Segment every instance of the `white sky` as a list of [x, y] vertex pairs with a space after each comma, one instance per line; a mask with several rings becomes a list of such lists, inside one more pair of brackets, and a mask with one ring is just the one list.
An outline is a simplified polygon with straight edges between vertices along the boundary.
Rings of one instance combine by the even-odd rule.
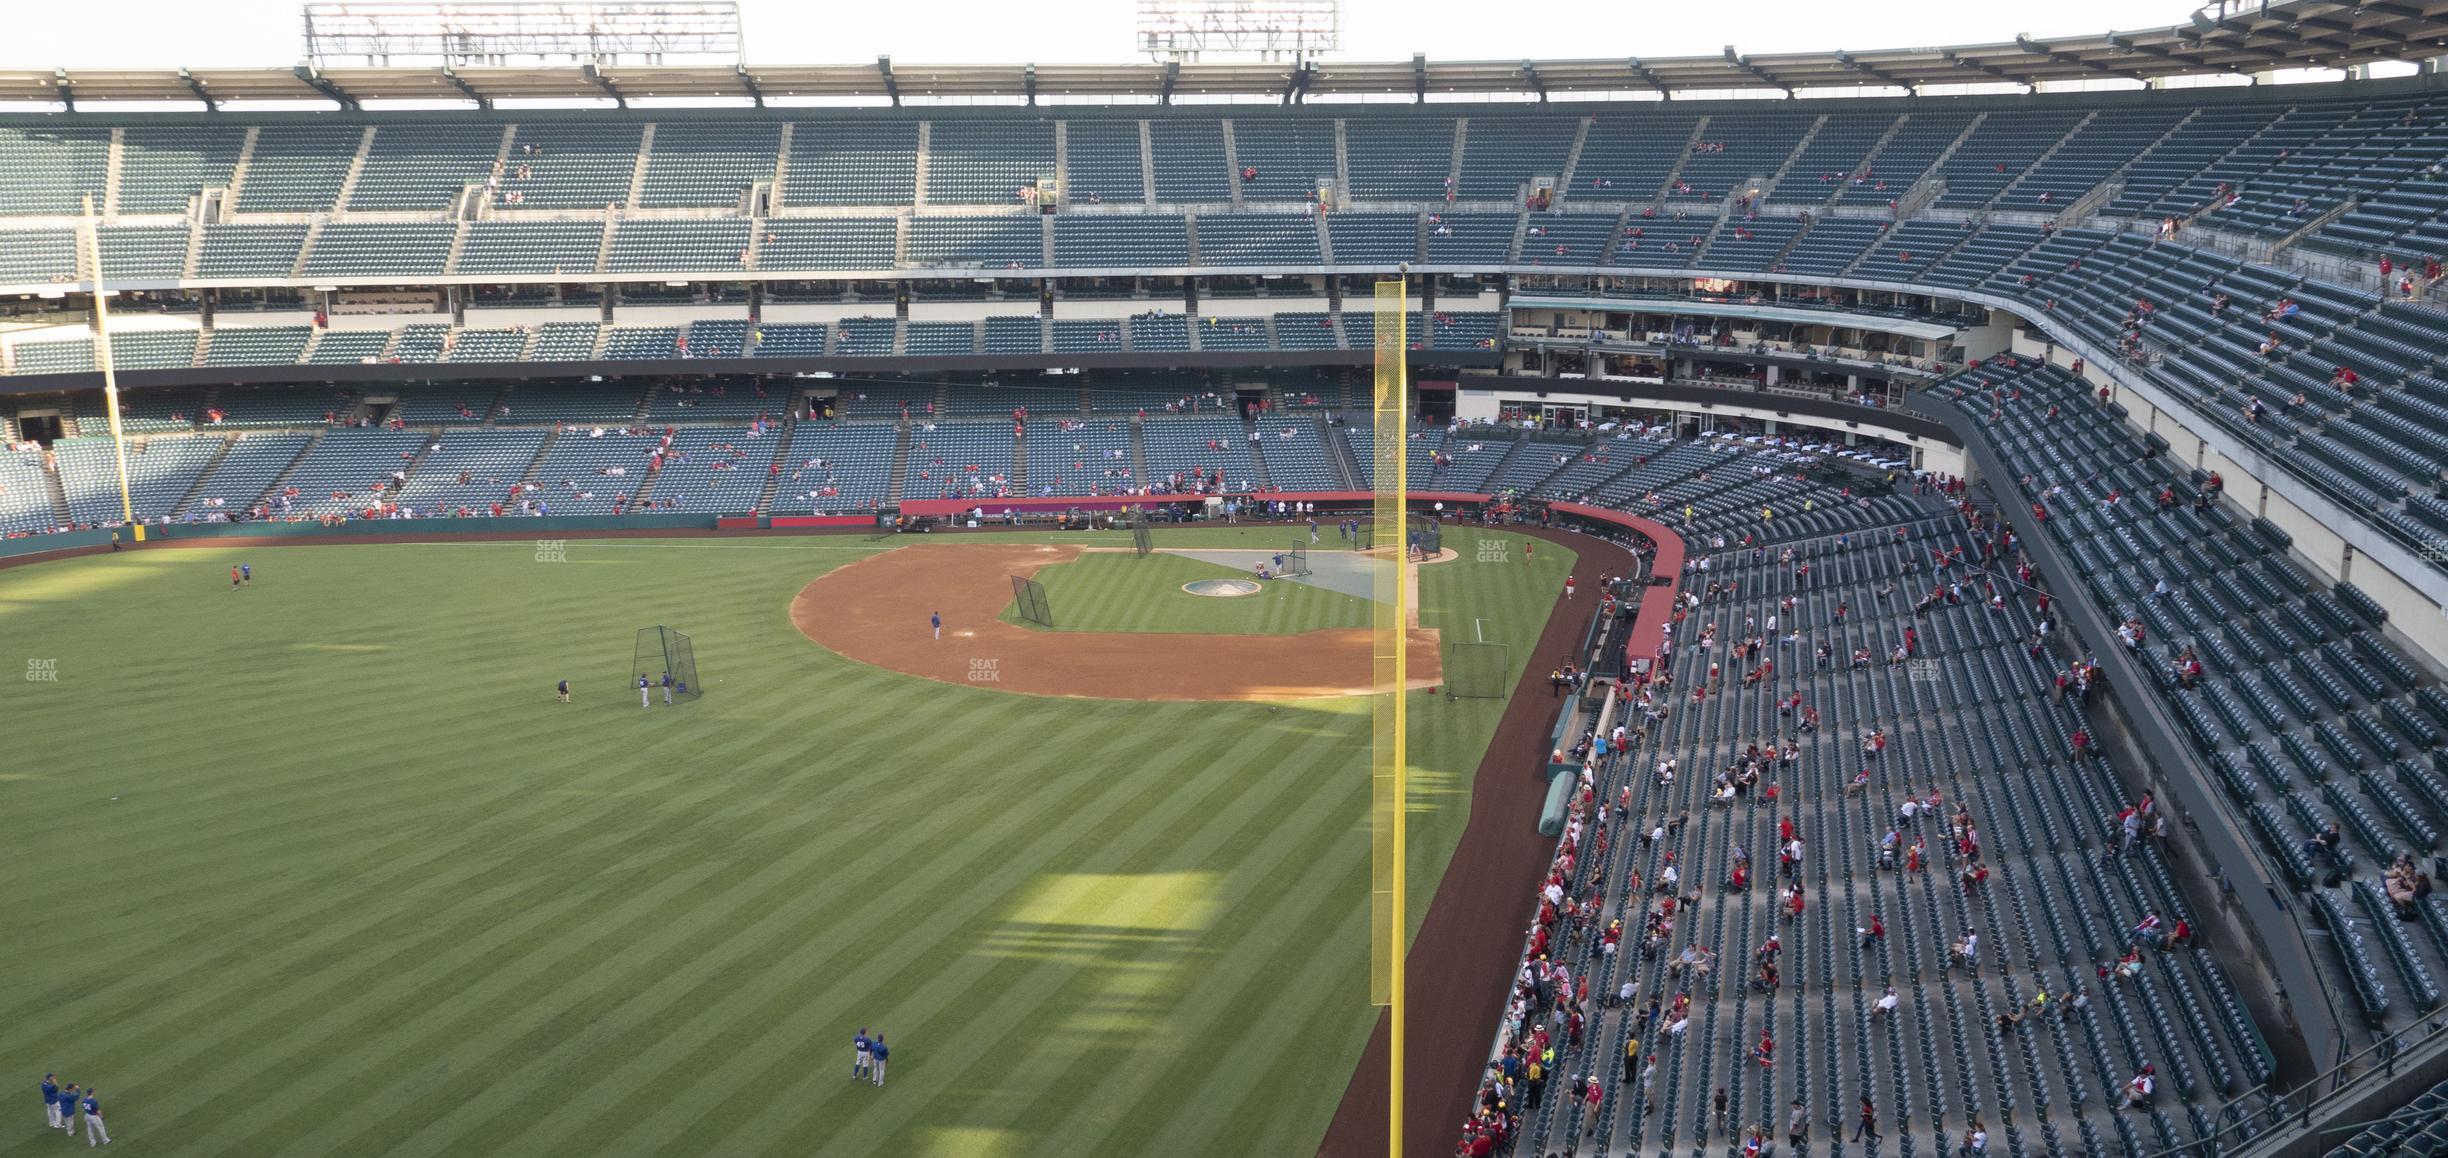
[[[1745, 53], [1846, 49], [1857, 50], [2009, 41], [2019, 32], [2041, 37], [2169, 27], [2186, 22], [2199, 0], [2058, 0], [2036, 5], [1989, 0], [1750, 0], [1737, 4], [1687, 0], [1636, 0], [1534, 7], [1435, 0], [1344, 0], [1344, 59], [1408, 59], [1414, 51], [1449, 60], [1715, 55], [1728, 43]], [[1133, 0], [741, 0], [751, 64], [815, 64], [871, 61], [880, 54], [908, 64], [1133, 62]], [[0, 69], [286, 66], [302, 59], [301, 7], [293, 0], [15, 0], [6, 4], [7, 35], [0, 38]]]

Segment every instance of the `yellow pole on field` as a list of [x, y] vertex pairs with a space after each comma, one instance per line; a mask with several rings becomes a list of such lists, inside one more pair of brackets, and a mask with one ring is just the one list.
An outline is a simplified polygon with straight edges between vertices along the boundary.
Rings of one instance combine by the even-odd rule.
[[1409, 597], [1407, 578], [1407, 390], [1406, 279], [1382, 280], [1374, 286], [1374, 542], [1382, 556], [1371, 569], [1374, 584], [1373, 657], [1375, 662], [1372, 722], [1372, 1002], [1389, 1008], [1389, 1155], [1402, 1158], [1404, 1093], [1407, 836], [1407, 700]]
[[112, 438], [124, 521], [136, 542], [145, 541], [144, 528], [133, 511], [125, 441], [110, 338], [103, 270], [98, 238], [99, 222], [92, 196], [89, 192], [83, 199], [83, 225], [80, 231], [84, 262], [91, 281], [94, 318], [93, 348], [96, 365], [102, 375], [107, 414]]

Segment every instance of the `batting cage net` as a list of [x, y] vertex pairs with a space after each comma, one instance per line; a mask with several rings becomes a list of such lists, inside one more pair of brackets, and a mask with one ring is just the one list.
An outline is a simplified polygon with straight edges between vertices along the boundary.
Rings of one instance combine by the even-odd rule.
[[1134, 509], [1129, 514], [1129, 526], [1132, 534], [1134, 547], [1138, 556], [1143, 558], [1151, 554], [1153, 549], [1149, 518], [1144, 510]]
[[1010, 577], [1015, 599], [1015, 615], [1020, 621], [1050, 628], [1054, 626], [1050, 612], [1050, 607], [1045, 590], [1040, 583], [1028, 577], [1014, 575]]
[[1449, 692], [1454, 698], [1502, 699], [1507, 697], [1506, 678], [1509, 672], [1509, 652], [1506, 644], [1499, 642], [1463, 642], [1448, 643], [1445, 670]]
[[634, 649], [632, 683], [641, 676], [652, 686], [668, 686], [667, 700], [699, 698], [703, 690], [694, 661], [692, 644], [688, 636], [667, 627], [658, 626], [639, 630]]
[[1305, 543], [1295, 543], [1284, 556], [1281, 576], [1285, 578], [1305, 577], [1312, 575]]
[[1411, 519], [1409, 545], [1416, 557], [1431, 560], [1441, 552], [1441, 520], [1433, 517], [1416, 517]]

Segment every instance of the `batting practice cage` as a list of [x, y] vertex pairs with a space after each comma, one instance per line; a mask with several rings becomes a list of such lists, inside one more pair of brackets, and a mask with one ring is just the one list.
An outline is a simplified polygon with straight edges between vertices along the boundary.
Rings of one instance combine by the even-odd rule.
[[1010, 577], [1015, 599], [1015, 615], [1019, 620], [1050, 628], [1054, 626], [1050, 613], [1050, 607], [1045, 590], [1036, 580], [1022, 576], [1014, 575]]
[[1135, 509], [1129, 512], [1129, 524], [1137, 556], [1143, 558], [1151, 554], [1153, 549], [1149, 518], [1148, 514], [1142, 509]]
[[636, 636], [631, 683], [642, 676], [652, 685], [660, 686], [665, 675], [669, 675], [673, 681], [672, 692], [675, 698], [694, 699], [702, 695], [703, 689], [694, 663], [693, 648], [689, 637], [669, 627], [656, 626], [640, 630]]
[[1466, 642], [1448, 643], [1445, 670], [1449, 694], [1454, 698], [1503, 699], [1508, 695], [1506, 680], [1509, 669], [1509, 652], [1506, 644], [1499, 642]]
[[1285, 554], [1281, 577], [1288, 578], [1303, 577], [1312, 575], [1305, 543], [1296, 542]]
[[1414, 517], [1409, 520], [1410, 532], [1409, 545], [1416, 550], [1420, 558], [1432, 559], [1441, 552], [1441, 520], [1433, 517]]

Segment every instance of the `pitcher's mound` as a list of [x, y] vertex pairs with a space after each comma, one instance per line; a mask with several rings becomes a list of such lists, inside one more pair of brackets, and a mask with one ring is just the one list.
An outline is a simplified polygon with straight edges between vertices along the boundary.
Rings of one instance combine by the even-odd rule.
[[1192, 595], [1215, 597], [1236, 597], [1256, 595], [1261, 589], [1257, 581], [1240, 579], [1202, 579], [1183, 584], [1181, 589]]

